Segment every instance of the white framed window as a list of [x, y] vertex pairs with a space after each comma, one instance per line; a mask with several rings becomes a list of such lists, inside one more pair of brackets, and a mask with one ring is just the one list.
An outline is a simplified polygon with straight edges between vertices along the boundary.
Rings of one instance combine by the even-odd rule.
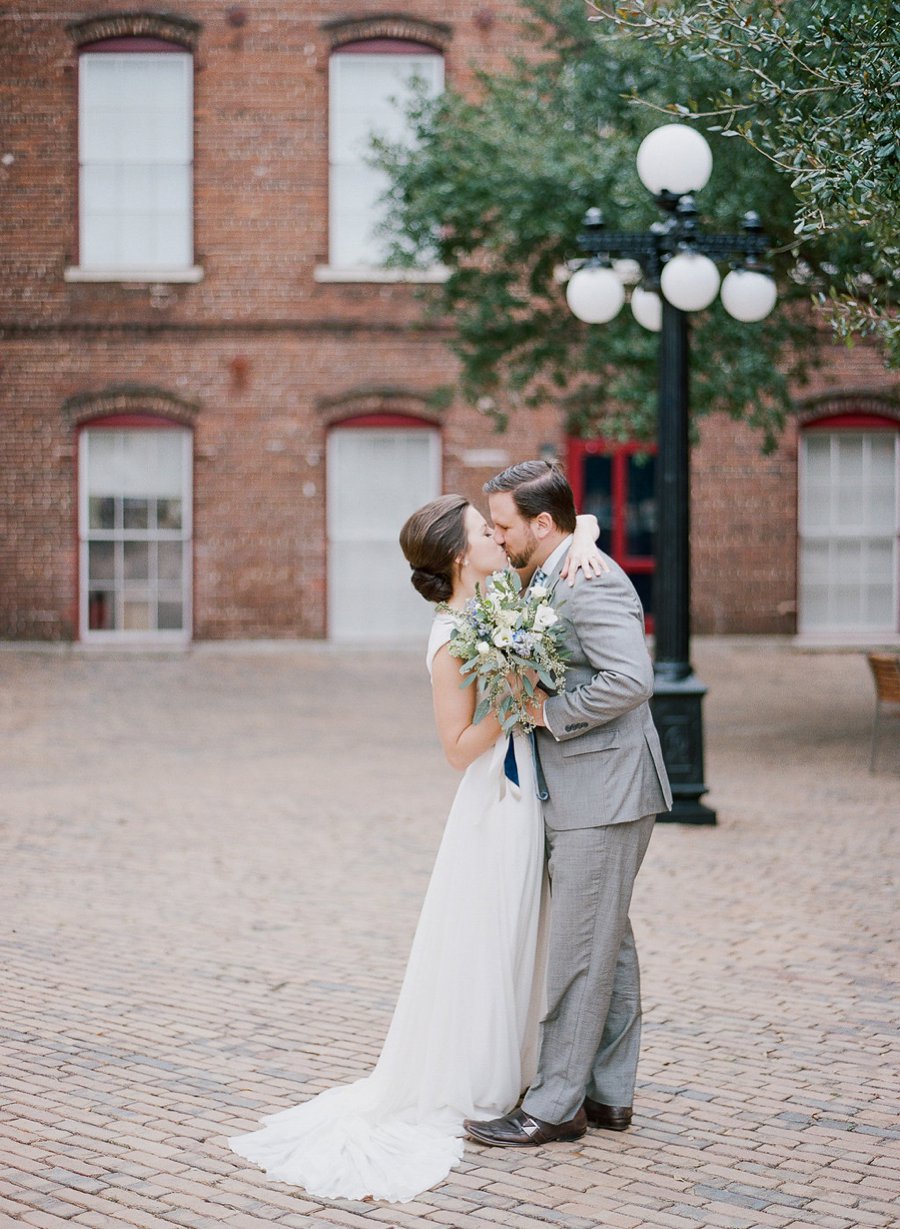
[[854, 427], [852, 422], [829, 429], [827, 423], [804, 432], [801, 438], [799, 484], [799, 594], [798, 629], [801, 634], [847, 637], [894, 637], [900, 629], [900, 583], [898, 579], [898, 536], [900, 532], [900, 432], [889, 424]]
[[158, 280], [198, 280], [193, 265], [193, 56], [180, 49], [160, 51], [83, 51], [79, 57], [78, 142], [79, 164], [79, 266], [66, 272], [71, 281], [83, 276], [155, 275]]
[[385, 174], [370, 164], [373, 134], [398, 143], [410, 138], [404, 110], [412, 100], [417, 83], [421, 83], [428, 95], [434, 97], [444, 89], [444, 62], [441, 53], [420, 45], [398, 42], [390, 46], [378, 41], [369, 52], [363, 43], [337, 49], [330, 58], [329, 83], [329, 261], [331, 270], [377, 270], [384, 267], [389, 247], [377, 231], [386, 214], [382, 197], [389, 183]]
[[84, 641], [187, 640], [191, 631], [192, 517], [192, 438], [190, 430], [174, 427], [119, 427], [99, 426], [82, 429], [79, 441], [80, 632]]

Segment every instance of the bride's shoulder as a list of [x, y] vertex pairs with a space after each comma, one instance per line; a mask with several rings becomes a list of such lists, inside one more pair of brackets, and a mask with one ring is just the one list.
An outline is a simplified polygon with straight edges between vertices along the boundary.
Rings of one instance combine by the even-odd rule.
[[444, 611], [438, 611], [435, 615], [431, 628], [426, 656], [426, 663], [430, 674], [435, 655], [441, 647], [450, 641], [454, 625], [454, 621], [451, 615]]

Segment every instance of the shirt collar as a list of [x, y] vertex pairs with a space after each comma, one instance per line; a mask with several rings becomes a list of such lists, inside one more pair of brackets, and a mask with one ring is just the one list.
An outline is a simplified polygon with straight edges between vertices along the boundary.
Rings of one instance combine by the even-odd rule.
[[557, 546], [540, 567], [543, 571], [548, 579], [561, 564], [573, 541], [573, 535], [570, 534], [561, 542]]

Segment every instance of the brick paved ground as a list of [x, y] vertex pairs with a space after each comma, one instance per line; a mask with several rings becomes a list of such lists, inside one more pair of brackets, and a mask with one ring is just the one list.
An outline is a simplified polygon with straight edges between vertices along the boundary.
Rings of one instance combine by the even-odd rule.
[[365, 1073], [378, 1055], [455, 777], [438, 759], [420, 653], [382, 656], [303, 646], [274, 653], [206, 649], [181, 657], [0, 654], [0, 897], [3, 901], [0, 1091], [0, 1226], [261, 1227], [521, 1228], [792, 1229], [898, 1225], [900, 1155], [895, 933], [900, 757], [887, 746], [878, 776], [866, 772], [872, 688], [860, 655], [801, 655], [781, 645], [700, 641], [694, 658], [708, 684], [708, 773], [721, 822], [717, 830], [658, 826], [633, 908], [645, 973], [646, 1030], [634, 1129], [622, 1136], [593, 1131], [579, 1143], [520, 1153], [467, 1147], [465, 1163], [445, 1185], [409, 1205], [319, 1201], [266, 1179], [225, 1149], [223, 1138], [329, 1085]]

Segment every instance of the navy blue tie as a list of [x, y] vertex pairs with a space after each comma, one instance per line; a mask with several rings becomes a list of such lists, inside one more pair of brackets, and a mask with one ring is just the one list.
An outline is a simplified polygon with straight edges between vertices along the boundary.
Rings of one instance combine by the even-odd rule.
[[513, 735], [509, 735], [508, 745], [504, 761], [504, 772], [507, 779], [517, 786], [519, 785], [519, 778], [517, 764], [516, 762]]

